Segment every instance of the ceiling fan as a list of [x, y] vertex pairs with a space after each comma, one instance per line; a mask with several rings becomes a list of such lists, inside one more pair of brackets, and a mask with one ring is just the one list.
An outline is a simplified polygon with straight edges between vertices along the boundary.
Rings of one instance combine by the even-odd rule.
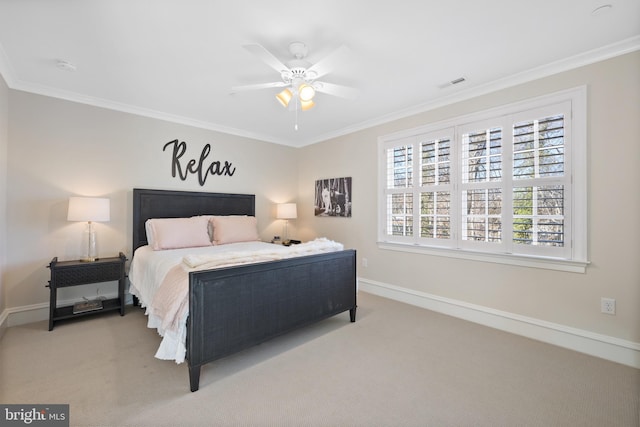
[[350, 87], [331, 83], [318, 81], [317, 79], [331, 72], [335, 66], [345, 59], [349, 52], [347, 46], [342, 46], [315, 64], [311, 63], [305, 59], [308, 53], [308, 47], [303, 42], [291, 42], [289, 46], [289, 52], [294, 57], [285, 64], [278, 59], [270, 52], [259, 44], [249, 44], [242, 46], [247, 50], [257, 56], [265, 63], [277, 71], [280, 75], [281, 81], [232, 87], [232, 92], [271, 88], [285, 88], [276, 95], [276, 99], [285, 107], [297, 110], [300, 106], [300, 110], [307, 111], [315, 105], [313, 99], [317, 91], [323, 93], [348, 99], [354, 99], [357, 95], [357, 90]]

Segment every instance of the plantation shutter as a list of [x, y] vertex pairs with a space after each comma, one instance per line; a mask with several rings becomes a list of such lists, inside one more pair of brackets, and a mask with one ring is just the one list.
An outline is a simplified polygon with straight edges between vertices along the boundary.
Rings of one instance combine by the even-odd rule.
[[[402, 243], [414, 245], [411, 251], [418, 247], [460, 249], [471, 257], [478, 253], [488, 254], [492, 260], [505, 260], [504, 255], [526, 256], [513, 258], [526, 265], [530, 256], [573, 261], [575, 249], [581, 262], [586, 258], [585, 209], [574, 212], [573, 205], [578, 199], [582, 207], [587, 196], [574, 194], [572, 175], [576, 173], [572, 163], [573, 103], [581, 100], [577, 94], [576, 99], [559, 97], [546, 104], [539, 100], [525, 106], [516, 104], [495, 112], [474, 116], [474, 120], [451, 120], [441, 128], [432, 125], [397, 134], [381, 141], [380, 170], [381, 201], [379, 241], [386, 243]], [[585, 188], [585, 152], [582, 144], [577, 147], [579, 188]], [[581, 230], [577, 245], [574, 226]]]
[[387, 174], [385, 187], [386, 209], [386, 221], [385, 234], [401, 241], [413, 239], [413, 233], [414, 199], [413, 194], [414, 154], [413, 139], [409, 141], [403, 141], [385, 149]]
[[517, 115], [513, 121], [512, 214], [512, 249], [513, 253], [536, 254], [551, 254], [561, 257], [570, 257], [572, 243], [566, 239], [570, 224], [569, 205], [571, 186], [571, 176], [565, 172], [570, 168], [569, 159], [570, 103], [566, 102]]

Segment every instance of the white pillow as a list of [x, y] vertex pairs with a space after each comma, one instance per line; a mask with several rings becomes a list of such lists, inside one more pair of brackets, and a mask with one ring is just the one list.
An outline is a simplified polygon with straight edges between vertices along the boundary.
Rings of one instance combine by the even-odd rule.
[[152, 247], [153, 247], [154, 240], [153, 231], [151, 224], [152, 219], [148, 219], [145, 223], [145, 229], [147, 240], [147, 244]]
[[147, 231], [147, 239], [149, 244], [154, 250], [173, 249], [179, 248], [208, 246], [212, 245], [208, 231], [208, 217], [192, 217], [190, 218], [161, 218], [149, 219], [145, 224]]
[[259, 237], [257, 229], [257, 219], [253, 216], [212, 216], [210, 220], [213, 230], [213, 243], [216, 245], [239, 242], [252, 241], [258, 241]]

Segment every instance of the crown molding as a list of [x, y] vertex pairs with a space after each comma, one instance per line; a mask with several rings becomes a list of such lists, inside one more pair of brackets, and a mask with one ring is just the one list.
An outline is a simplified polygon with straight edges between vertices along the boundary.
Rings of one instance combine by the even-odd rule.
[[305, 145], [310, 145], [401, 119], [425, 112], [451, 104], [511, 87], [588, 65], [640, 50], [640, 35], [625, 40], [560, 60], [500, 79], [462, 91], [436, 98], [428, 102], [420, 104], [344, 128], [334, 132], [325, 134], [308, 141]]
[[12, 89], [55, 98], [111, 110], [155, 119], [194, 127], [257, 140], [279, 144], [286, 144], [286, 142], [278, 140], [268, 136], [218, 124], [155, 110], [140, 107], [133, 105], [100, 98], [54, 88], [48, 86], [24, 82], [14, 80], [12, 85], [8, 85]]
[[522, 72], [462, 91], [436, 98], [428, 102], [400, 110], [396, 112], [368, 120], [302, 141], [283, 140], [269, 135], [251, 132], [214, 123], [171, 114], [108, 100], [21, 81], [17, 79], [2, 45], [0, 45], [0, 73], [9, 88], [113, 110], [185, 125], [267, 142], [295, 147], [302, 147], [325, 141], [445, 106], [510, 87], [629, 53], [640, 50], [640, 36], [636, 36]]

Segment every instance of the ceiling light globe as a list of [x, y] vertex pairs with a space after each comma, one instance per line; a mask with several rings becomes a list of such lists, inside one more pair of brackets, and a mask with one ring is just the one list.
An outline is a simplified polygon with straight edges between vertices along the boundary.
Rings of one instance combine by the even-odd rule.
[[282, 91], [276, 95], [276, 99], [284, 106], [282, 107], [287, 107], [289, 103], [293, 96], [292, 92], [287, 88]]
[[314, 101], [310, 100], [308, 101], [301, 101], [301, 107], [302, 111], [306, 111], [314, 107], [315, 104]]
[[299, 87], [298, 92], [299, 90], [299, 96], [300, 100], [304, 102], [311, 101], [315, 95], [315, 89], [311, 86], [307, 84], [303, 84]]

